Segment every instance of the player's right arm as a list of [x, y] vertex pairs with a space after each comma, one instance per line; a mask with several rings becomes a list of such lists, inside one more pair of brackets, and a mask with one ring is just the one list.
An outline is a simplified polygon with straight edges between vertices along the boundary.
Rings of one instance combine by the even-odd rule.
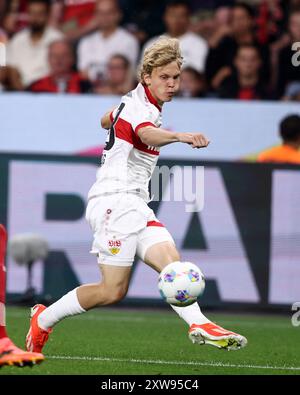
[[115, 108], [115, 107], [111, 109], [104, 114], [101, 119], [101, 125], [103, 129], [110, 129], [111, 126], [113, 121], [113, 112]]
[[160, 147], [172, 143], [179, 142], [188, 144], [192, 146], [192, 148], [203, 148], [208, 146], [209, 141], [203, 134], [197, 133], [188, 133], [172, 132], [159, 128], [152, 126], [146, 126], [138, 129], [137, 133], [143, 143], [149, 146]]

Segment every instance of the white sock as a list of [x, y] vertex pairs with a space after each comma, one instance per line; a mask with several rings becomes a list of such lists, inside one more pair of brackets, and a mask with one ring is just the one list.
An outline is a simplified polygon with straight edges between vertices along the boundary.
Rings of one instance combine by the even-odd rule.
[[40, 328], [46, 330], [52, 327], [61, 320], [66, 317], [84, 313], [86, 310], [82, 308], [78, 300], [77, 293], [77, 288], [71, 291], [54, 303], [47, 308], [39, 315], [38, 320], [38, 324]]
[[191, 305], [183, 307], [179, 307], [171, 305], [171, 306], [182, 319], [187, 322], [187, 323], [190, 327], [193, 324], [197, 324], [199, 325], [211, 322], [209, 319], [204, 316], [200, 309], [199, 304], [196, 302]]

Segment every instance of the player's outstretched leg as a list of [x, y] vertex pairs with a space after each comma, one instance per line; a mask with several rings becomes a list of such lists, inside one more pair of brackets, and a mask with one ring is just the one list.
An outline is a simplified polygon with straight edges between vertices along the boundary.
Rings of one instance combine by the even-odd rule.
[[[188, 334], [191, 341], [194, 343], [202, 345], [211, 345], [220, 349], [235, 350], [245, 347], [247, 343], [247, 339], [243, 336], [234, 332], [227, 330], [212, 322], [202, 313], [199, 305], [196, 301], [194, 304], [184, 307], [171, 306], [176, 313], [190, 326]], [[158, 272], [161, 272], [165, 266], [172, 262], [181, 260], [179, 254], [175, 246], [172, 242], [167, 241], [165, 242], [157, 243], [148, 248], [145, 254], [144, 261]]]
[[223, 328], [207, 319], [200, 310], [200, 305], [196, 302], [191, 305], [184, 307], [171, 306], [177, 314], [189, 324], [190, 328], [188, 334], [191, 341], [196, 344], [205, 345], [211, 345], [221, 349], [232, 350], [237, 350], [247, 346], [247, 339], [241, 335]]
[[7, 235], [4, 226], [0, 224], [0, 367], [5, 365], [24, 366], [31, 366], [38, 363], [42, 362], [44, 360], [44, 356], [41, 354], [29, 352], [24, 351], [20, 349], [11, 341], [6, 332], [5, 319], [5, 283], [6, 278], [5, 259], [5, 255], [7, 239]]
[[54, 325], [66, 317], [81, 314], [94, 307], [107, 305], [115, 303], [122, 299], [127, 293], [130, 276], [131, 266], [101, 265], [102, 277], [101, 283], [83, 285], [71, 291], [47, 308], [40, 304], [34, 306], [31, 310], [31, 318], [30, 327], [26, 339], [26, 348], [30, 351], [41, 352], [48, 339]]

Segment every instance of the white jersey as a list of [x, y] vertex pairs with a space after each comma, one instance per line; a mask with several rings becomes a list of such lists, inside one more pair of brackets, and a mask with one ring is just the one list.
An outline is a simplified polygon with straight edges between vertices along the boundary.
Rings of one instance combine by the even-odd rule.
[[142, 127], [149, 125], [156, 127], [161, 127], [161, 110], [158, 104], [151, 94], [148, 88], [139, 83], [137, 87], [126, 95], [122, 97], [119, 107], [111, 113], [112, 126], [108, 134], [105, 148], [103, 152], [101, 166], [98, 170], [96, 180], [88, 194], [88, 199], [98, 196], [123, 192], [128, 192], [135, 193], [141, 196], [145, 201], [149, 202], [149, 194], [148, 190], [149, 182], [157, 162], [159, 154], [159, 147], [153, 147], [145, 145], [138, 136], [138, 130]]

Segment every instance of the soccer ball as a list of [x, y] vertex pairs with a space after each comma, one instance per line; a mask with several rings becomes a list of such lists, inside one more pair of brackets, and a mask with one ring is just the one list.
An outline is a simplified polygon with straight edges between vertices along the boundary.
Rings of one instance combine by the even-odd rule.
[[159, 276], [158, 285], [159, 291], [163, 299], [169, 304], [177, 306], [187, 306], [195, 302], [199, 296], [203, 294], [205, 286], [205, 280], [202, 271], [194, 264], [190, 262], [182, 262], [179, 261], [168, 264], [162, 271]]

